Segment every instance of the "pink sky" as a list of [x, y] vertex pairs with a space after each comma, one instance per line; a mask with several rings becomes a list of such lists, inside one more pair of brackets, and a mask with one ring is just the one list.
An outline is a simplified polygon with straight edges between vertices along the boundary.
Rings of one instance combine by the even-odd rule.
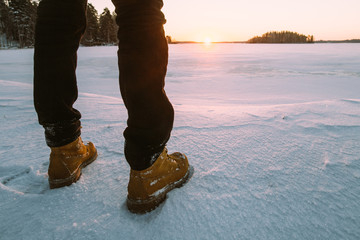
[[[360, 13], [359, 15], [360, 4], [360, 0], [304, 0], [300, 1], [278, 0], [259, 0], [255, 1], [227, 0], [218, 1], [212, 0], [165, 0], [163, 10], [167, 19], [167, 23], [165, 26], [166, 34], [171, 36], [177, 40], [185, 40], [204, 41], [207, 37], [213, 41], [244, 41], [256, 35], [260, 35], [268, 31], [278, 31], [285, 30], [294, 31], [308, 35], [314, 35], [316, 40], [336, 40], [360, 38]], [[110, 0], [89, 0], [98, 10], [100, 14], [105, 6], [111, 10], [115, 10]]]

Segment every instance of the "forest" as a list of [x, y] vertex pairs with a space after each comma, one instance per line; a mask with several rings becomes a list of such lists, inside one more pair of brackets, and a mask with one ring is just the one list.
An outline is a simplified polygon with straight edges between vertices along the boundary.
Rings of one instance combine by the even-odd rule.
[[314, 43], [314, 39], [313, 35], [309, 35], [307, 36], [296, 32], [286, 31], [276, 32], [278, 31], [271, 31], [273, 32], [268, 32], [264, 34], [261, 36], [257, 36], [252, 38], [248, 40], [248, 43]]
[[[38, 3], [36, 1], [26, 0], [0, 0], [0, 48], [16, 47], [21, 48], [33, 47], [34, 43], [36, 16], [37, 7]], [[87, 26], [86, 31], [81, 41], [81, 45], [87, 46], [102, 45], [115, 45], [117, 42], [117, 26], [115, 22], [116, 13], [110, 13], [109, 9], [105, 8], [101, 14], [99, 15], [97, 11], [92, 4], [89, 3], [87, 9]]]

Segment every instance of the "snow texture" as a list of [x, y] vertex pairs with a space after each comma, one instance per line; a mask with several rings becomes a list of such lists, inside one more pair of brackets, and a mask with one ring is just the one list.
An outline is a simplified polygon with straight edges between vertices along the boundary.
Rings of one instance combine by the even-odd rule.
[[143, 215], [130, 214], [125, 206], [129, 169], [124, 157], [122, 132], [126, 125], [127, 114], [119, 92], [116, 47], [80, 48], [78, 70], [79, 98], [75, 107], [82, 112], [82, 136], [85, 141], [93, 141], [99, 152], [99, 158], [84, 170], [81, 178], [76, 184], [56, 190], [49, 190], [47, 173], [49, 152], [32, 103], [32, 50], [0, 50], [0, 239], [220, 239], [360, 239], [360, 44], [264, 45], [230, 44], [215, 44], [208, 46], [197, 44], [183, 45], [171, 45], [166, 90], [176, 112], [174, 128], [168, 146], [169, 152], [184, 151], [195, 169], [192, 179], [183, 187], [169, 193], [166, 202], [153, 212]]

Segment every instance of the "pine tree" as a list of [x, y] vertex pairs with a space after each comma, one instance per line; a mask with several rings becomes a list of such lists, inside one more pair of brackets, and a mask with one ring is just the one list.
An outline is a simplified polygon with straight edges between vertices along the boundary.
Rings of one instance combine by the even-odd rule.
[[93, 6], [90, 2], [87, 7], [87, 27], [83, 37], [81, 40], [81, 44], [86, 46], [90, 46], [99, 45], [100, 36], [99, 35], [99, 24], [98, 13], [94, 6]]
[[115, 21], [108, 8], [105, 8], [103, 13], [100, 16], [99, 22], [100, 26], [100, 34], [99, 34], [101, 39], [104, 44], [114, 44], [118, 41], [117, 40], [116, 34], [117, 28]]
[[6, 47], [8, 38], [10, 38], [11, 32], [12, 23], [9, 16], [9, 10], [8, 6], [5, 2], [4, 0], [0, 0], [0, 48], [2, 47]]
[[7, 6], [4, 1], [5, 0], [1, 0], [0, 3], [0, 33], [5, 33], [5, 29], [7, 25], [8, 17], [8, 11], [9, 11]]
[[116, 44], [118, 41], [118, 36], [117, 38], [118, 34], [118, 26], [116, 22], [116, 19], [117, 15], [115, 11], [112, 13], [112, 18], [113, 22], [112, 22], [114, 27], [113, 28], [113, 33], [115, 37], [114, 37]]
[[36, 14], [37, 4], [28, 0], [8, 0], [10, 13], [9, 15], [12, 20], [12, 27], [11, 32], [14, 40], [18, 41], [20, 48], [26, 47], [33, 46], [34, 42], [34, 32], [35, 28]]

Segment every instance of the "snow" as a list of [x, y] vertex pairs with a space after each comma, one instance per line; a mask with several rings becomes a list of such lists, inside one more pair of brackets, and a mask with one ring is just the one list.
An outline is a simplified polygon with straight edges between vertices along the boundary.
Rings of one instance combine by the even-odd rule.
[[129, 169], [124, 157], [122, 132], [126, 125], [127, 114], [118, 89], [116, 47], [80, 48], [78, 70], [79, 97], [76, 106], [82, 113], [82, 137], [84, 141], [93, 141], [99, 152], [99, 158], [84, 170], [81, 179], [72, 186], [54, 190], [49, 189], [47, 177], [49, 150], [45, 143], [42, 127], [38, 125], [32, 101], [32, 50], [0, 50], [0, 239], [360, 239], [360, 231], [360, 44], [265, 45], [225, 44], [209, 45], [189, 44], [185, 45], [171, 45], [166, 90], [176, 110], [174, 129], [168, 146], [169, 152], [184, 151], [196, 171], [186, 185], [169, 193], [166, 202], [153, 212], [143, 215], [136, 215], [129, 213], [125, 206]]

